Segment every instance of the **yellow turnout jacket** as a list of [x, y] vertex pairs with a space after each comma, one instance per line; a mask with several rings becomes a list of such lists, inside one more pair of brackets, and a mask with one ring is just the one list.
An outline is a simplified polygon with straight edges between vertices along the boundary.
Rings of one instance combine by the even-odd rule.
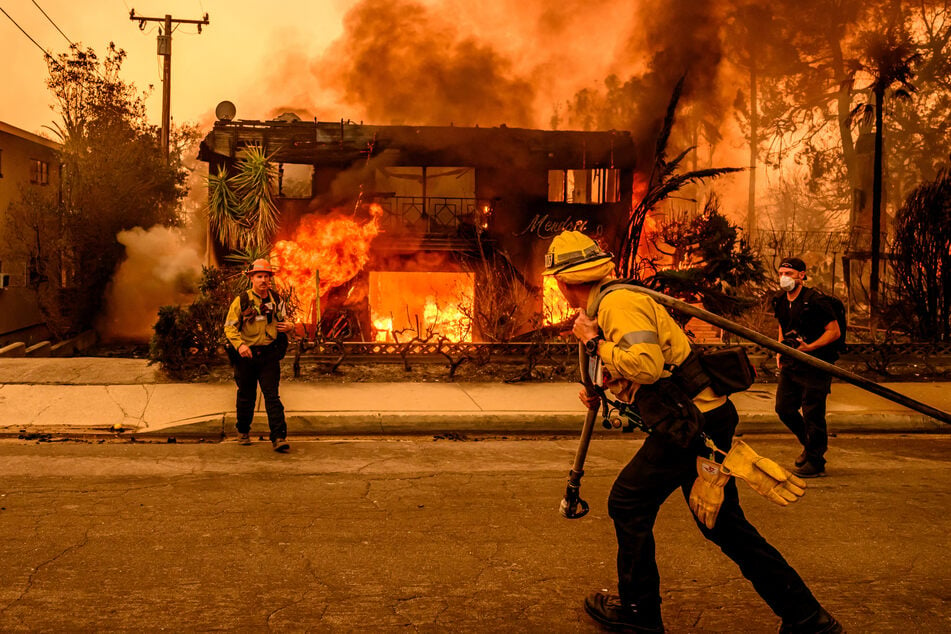
[[[605, 339], [598, 344], [598, 355], [603, 365], [603, 384], [620, 400], [631, 403], [638, 387], [670, 376], [670, 372], [666, 367], [678, 366], [690, 354], [690, 340], [665, 309], [644, 293], [622, 288], [605, 294], [597, 310], [597, 320]], [[701, 412], [708, 411], [725, 403], [726, 397], [717, 396], [711, 388], [706, 388], [692, 400]], [[590, 318], [602, 286], [615, 278], [608, 276], [594, 285], [588, 298], [587, 308]]]

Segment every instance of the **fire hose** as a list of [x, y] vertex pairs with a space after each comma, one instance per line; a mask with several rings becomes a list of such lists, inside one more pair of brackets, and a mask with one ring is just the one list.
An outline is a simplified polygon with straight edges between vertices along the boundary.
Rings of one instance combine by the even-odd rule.
[[[632, 290], [644, 293], [663, 306], [718, 327], [773, 351], [794, 359], [874, 394], [947, 424], [951, 424], [951, 414], [911, 398], [865, 378], [800, 351], [718, 315], [651, 289], [637, 286], [624, 286]], [[574, 462], [570, 471], [565, 495], [560, 506], [561, 515], [570, 519], [582, 518], [589, 510], [588, 504], [580, 498], [580, 482], [584, 473], [583, 467], [599, 407], [595, 406], [587, 412]], [[590, 395], [596, 392], [588, 372], [588, 359], [583, 346], [579, 343], [579, 363], [583, 383]]]

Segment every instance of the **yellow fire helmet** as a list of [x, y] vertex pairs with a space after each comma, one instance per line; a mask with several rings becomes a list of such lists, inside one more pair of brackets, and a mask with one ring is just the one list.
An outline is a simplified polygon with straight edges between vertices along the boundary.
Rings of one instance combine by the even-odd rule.
[[249, 276], [261, 272], [266, 273], [273, 276], [274, 272], [271, 263], [267, 260], [262, 258], [260, 259], [256, 259], [246, 273]]
[[564, 231], [553, 239], [545, 257], [545, 268], [543, 275], [551, 275], [568, 284], [577, 284], [597, 281], [610, 274], [614, 271], [613, 255], [603, 251], [593, 239], [578, 231]]

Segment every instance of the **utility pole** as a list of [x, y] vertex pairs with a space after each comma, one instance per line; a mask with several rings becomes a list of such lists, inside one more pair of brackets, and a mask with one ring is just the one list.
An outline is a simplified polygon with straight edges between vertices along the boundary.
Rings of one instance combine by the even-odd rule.
[[157, 39], [157, 54], [164, 57], [162, 118], [161, 137], [160, 141], [164, 156], [167, 162], [169, 154], [170, 120], [170, 101], [172, 24], [196, 24], [199, 35], [203, 25], [209, 25], [209, 17], [206, 12], [201, 20], [174, 19], [169, 13], [162, 18], [137, 16], [133, 7], [130, 11], [130, 20], [138, 20], [140, 30], [144, 30], [146, 23], [151, 21], [162, 22]]

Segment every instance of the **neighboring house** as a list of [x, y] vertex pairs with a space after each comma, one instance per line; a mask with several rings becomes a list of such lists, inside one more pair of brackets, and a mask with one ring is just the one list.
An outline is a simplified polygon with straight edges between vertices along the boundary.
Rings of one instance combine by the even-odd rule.
[[24, 254], [23, 245], [9, 244], [13, 240], [8, 223], [11, 208], [20, 202], [24, 193], [32, 190], [49, 195], [53, 201], [60, 197], [60, 144], [0, 121], [0, 227], [4, 242], [2, 251], [8, 256], [0, 261], [0, 346], [15, 341], [23, 341], [29, 345], [48, 336], [37, 302], [36, 292], [28, 285], [30, 264], [27, 256], [10, 254]]
[[[303, 216], [349, 209], [356, 214], [372, 202], [382, 206], [381, 233], [373, 242], [365, 270], [340, 291], [347, 297], [366, 297], [359, 302], [346, 301], [358, 315], [362, 332], [389, 310], [397, 320], [410, 310], [379, 305], [388, 291], [403, 296], [428, 292], [419, 288], [452, 274], [468, 286], [477, 312], [492, 301], [499, 281], [520, 286], [527, 300], [518, 307], [524, 314], [542, 311], [543, 260], [550, 239], [565, 228], [579, 229], [613, 244], [631, 209], [636, 148], [629, 132], [550, 131], [497, 127], [376, 126], [342, 122], [302, 121], [290, 114], [273, 121], [219, 120], [201, 144], [199, 158], [209, 163], [209, 173], [232, 166], [245, 145], [260, 145], [278, 166], [281, 175], [277, 203], [282, 215], [277, 239], [291, 239]], [[350, 293], [355, 285], [370, 292]], [[409, 278], [429, 273], [424, 281]], [[215, 256], [226, 255], [219, 244]], [[497, 315], [505, 320], [515, 315]]]

